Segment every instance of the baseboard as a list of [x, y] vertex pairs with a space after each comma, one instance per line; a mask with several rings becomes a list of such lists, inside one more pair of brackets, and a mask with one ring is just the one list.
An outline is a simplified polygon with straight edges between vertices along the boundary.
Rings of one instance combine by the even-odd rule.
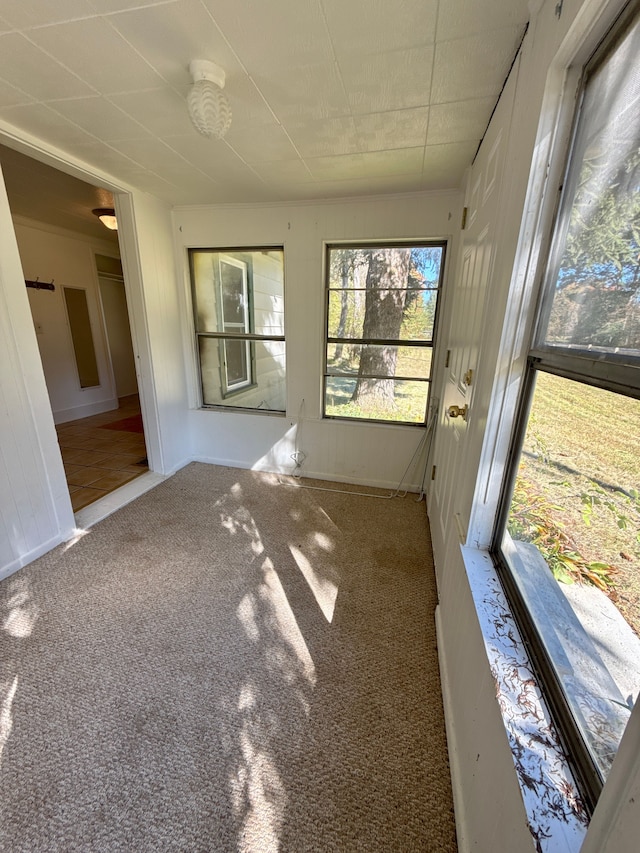
[[[396, 490], [399, 482], [350, 476], [345, 476], [334, 473], [303, 469], [302, 471], [297, 472], [297, 476], [317, 480], [323, 480], [375, 488]], [[256, 468], [251, 464], [242, 461], [216, 458], [207, 456], [194, 456], [192, 461], [208, 464], [263, 472], [288, 476], [292, 476], [293, 472], [290, 464], [281, 469], [275, 468]], [[420, 493], [420, 485], [413, 483], [409, 484], [403, 483], [400, 490], [415, 493]]]
[[441, 609], [439, 604], [435, 612], [438, 654], [443, 701], [449, 760], [450, 768], [458, 849], [459, 853], [470, 853], [471, 849], [466, 824], [463, 791], [463, 781], [458, 759], [457, 743], [451, 699], [450, 681], [447, 667], [441, 619]]
[[7, 578], [22, 568], [45, 554], [68, 539], [68, 535], [58, 534], [30, 551], [24, 554], [2, 567], [0, 567], [0, 580]]
[[54, 422], [56, 425], [102, 413], [118, 409], [119, 405], [118, 398], [114, 397], [107, 400], [77, 406], [62, 410], [53, 411]]

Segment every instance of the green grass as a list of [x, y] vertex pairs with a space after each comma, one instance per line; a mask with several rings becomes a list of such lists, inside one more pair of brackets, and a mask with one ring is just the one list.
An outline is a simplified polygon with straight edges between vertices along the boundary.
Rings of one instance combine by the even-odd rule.
[[[611, 566], [608, 584], [609, 594], [634, 630], [640, 635], [640, 500], [636, 497], [640, 489], [640, 457], [637, 451], [638, 429], [640, 422], [640, 402], [539, 372], [519, 473], [529, 504], [542, 511], [546, 522], [545, 537], [555, 527], [551, 540], [557, 544], [562, 540], [566, 552], [577, 556], [582, 565]], [[514, 505], [513, 523], [526, 523], [521, 506]], [[531, 539], [541, 525], [538, 518], [534, 532], [527, 537]]]

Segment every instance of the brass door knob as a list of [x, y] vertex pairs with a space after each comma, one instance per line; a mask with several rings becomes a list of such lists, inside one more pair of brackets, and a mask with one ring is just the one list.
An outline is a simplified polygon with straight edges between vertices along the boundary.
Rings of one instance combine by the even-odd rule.
[[468, 412], [468, 405], [466, 404], [462, 407], [455, 405], [453, 405], [448, 408], [447, 413], [450, 418], [454, 418], [461, 417], [466, 421]]

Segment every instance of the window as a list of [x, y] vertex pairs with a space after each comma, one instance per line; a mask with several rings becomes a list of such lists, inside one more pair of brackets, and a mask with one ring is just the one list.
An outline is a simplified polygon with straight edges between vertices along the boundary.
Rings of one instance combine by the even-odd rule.
[[349, 418], [424, 425], [427, 413], [438, 302], [444, 264], [445, 243], [401, 244], [328, 246], [326, 262], [327, 286], [327, 328], [324, 382], [324, 411], [326, 417]]
[[611, 765], [640, 687], [640, 455], [637, 448], [640, 419], [640, 207], [640, 27], [637, 14], [618, 23], [586, 67], [574, 136], [546, 267], [537, 328], [528, 359], [512, 465], [493, 546], [503, 581], [528, 642], [540, 677], [586, 801], [593, 808]]
[[261, 409], [280, 412], [286, 409], [284, 316], [284, 254], [281, 248], [258, 249], [193, 249], [189, 250], [197, 348], [199, 363], [203, 406], [222, 406], [245, 409]]
[[[218, 256], [219, 269], [221, 321], [222, 331], [226, 333], [247, 334], [251, 332], [249, 321], [249, 301], [247, 263], [228, 256]], [[252, 383], [252, 375], [251, 342], [247, 340], [225, 340], [220, 341], [223, 351], [224, 385], [228, 391], [243, 388]]]

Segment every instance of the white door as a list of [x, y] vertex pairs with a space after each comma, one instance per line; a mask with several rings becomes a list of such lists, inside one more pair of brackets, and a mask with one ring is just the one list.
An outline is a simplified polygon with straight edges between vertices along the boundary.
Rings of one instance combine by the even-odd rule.
[[484, 330], [490, 329], [491, 295], [491, 277], [495, 255], [493, 237], [499, 217], [503, 169], [509, 134], [517, 73], [516, 62], [471, 171], [468, 185], [466, 222], [453, 290], [453, 303], [446, 347], [448, 352], [434, 455], [436, 468], [433, 492], [435, 496], [442, 525], [440, 533], [446, 543], [453, 534], [465, 542], [473, 495], [471, 484], [465, 478], [465, 459], [468, 430], [473, 427], [474, 410], [473, 401], [481, 361]]

